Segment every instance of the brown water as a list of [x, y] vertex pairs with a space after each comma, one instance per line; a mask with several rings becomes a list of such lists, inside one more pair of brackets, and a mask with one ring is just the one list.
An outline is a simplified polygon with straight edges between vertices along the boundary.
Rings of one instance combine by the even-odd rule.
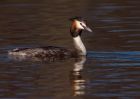
[[[1, 0], [0, 3], [0, 98], [3, 99], [72, 99], [140, 99], [140, 31], [140, 0], [83, 0], [79, 1], [73, 0], [39, 0]], [[87, 58], [81, 57], [80, 59], [52, 60], [52, 62], [45, 62], [23, 61], [17, 61], [9, 59], [7, 55], [7, 51], [19, 47], [30, 47], [50, 45], [67, 47], [73, 49], [72, 40], [69, 33], [69, 29], [70, 23], [68, 19], [74, 16], [83, 16], [88, 22], [89, 26], [93, 29], [94, 33], [89, 33], [85, 31], [82, 36], [82, 38], [88, 50], [88, 54]]]

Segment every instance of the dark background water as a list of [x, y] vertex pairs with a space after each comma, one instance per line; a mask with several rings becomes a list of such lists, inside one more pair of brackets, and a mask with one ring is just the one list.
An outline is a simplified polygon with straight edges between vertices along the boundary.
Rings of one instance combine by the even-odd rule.
[[[140, 71], [140, 4], [139, 0], [84, 0], [79, 1], [71, 0], [38, 0], [21, 0], [23, 1], [15, 0], [1, 0], [0, 3], [0, 98], [3, 99], [72, 99], [139, 99], [140, 95]], [[89, 33], [85, 31], [82, 35], [82, 38], [88, 50], [88, 55], [86, 61], [82, 58], [80, 59], [76, 59], [58, 60], [54, 62], [44, 62], [22, 61], [16, 61], [9, 59], [7, 55], [7, 51], [19, 47], [30, 47], [50, 45], [67, 47], [68, 48], [73, 48], [73, 43], [69, 33], [69, 29], [70, 23], [69, 18], [74, 16], [82, 16], [88, 21], [88, 25], [93, 29], [94, 33]], [[77, 67], [79, 70], [80, 71], [75, 71]], [[76, 62], [77, 63], [82, 63], [77, 66]]]

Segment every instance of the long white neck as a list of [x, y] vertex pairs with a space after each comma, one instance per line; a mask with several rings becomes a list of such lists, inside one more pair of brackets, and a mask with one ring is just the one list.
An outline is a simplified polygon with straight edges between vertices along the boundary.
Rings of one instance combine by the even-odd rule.
[[86, 49], [82, 41], [80, 36], [75, 36], [77, 37], [73, 37], [74, 43], [74, 45], [76, 49], [77, 50], [79, 55], [86, 55], [87, 54]]

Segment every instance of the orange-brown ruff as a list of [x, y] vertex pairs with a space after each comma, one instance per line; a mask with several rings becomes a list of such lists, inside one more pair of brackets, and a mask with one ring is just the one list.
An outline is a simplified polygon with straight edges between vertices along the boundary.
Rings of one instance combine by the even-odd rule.
[[[47, 47], [43, 47], [31, 48], [18, 48], [14, 49], [11, 51], [9, 51], [9, 55], [15, 56], [19, 56], [20, 58], [20, 56], [25, 58], [26, 57], [31, 57], [29, 58], [35, 57], [39, 57], [37, 58], [42, 57], [40, 58], [49, 57], [59, 57], [68, 56], [72, 57], [72, 56], [76, 54], [74, 53], [72, 53], [74, 52], [70, 50], [62, 47], [48, 46]], [[90, 32], [92, 32], [92, 30], [88, 27], [87, 27], [85, 23], [82, 19], [81, 17], [76, 17], [71, 19], [72, 22], [70, 30], [71, 35], [73, 38], [74, 43], [77, 55], [86, 55], [86, 50], [84, 44], [82, 43], [81, 36], [82, 30], [86, 30]]]

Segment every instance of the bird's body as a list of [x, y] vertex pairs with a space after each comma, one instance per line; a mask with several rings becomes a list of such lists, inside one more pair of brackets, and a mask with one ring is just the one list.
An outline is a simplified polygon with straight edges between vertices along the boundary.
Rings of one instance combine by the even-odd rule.
[[54, 56], [57, 57], [64, 56], [68, 55], [66, 56], [71, 56], [71, 52], [70, 54], [71, 51], [67, 49], [60, 47], [50, 46], [46, 46], [48, 47], [44, 47], [30, 48], [18, 48], [11, 51], [9, 51], [10, 56], [11, 55], [15, 55], [29, 57], [49, 57]]
[[61, 47], [49, 46], [45, 47], [29, 48], [17, 48], [10, 51], [9, 50], [9, 55], [21, 57], [27, 58], [25, 57], [31, 58], [35, 57], [39, 58], [54, 57], [61, 57], [68, 56], [70, 57], [80, 55], [86, 55], [87, 53], [86, 54], [86, 49], [81, 39], [81, 34], [83, 29], [84, 31], [84, 29], [89, 31], [92, 32], [92, 30], [86, 26], [85, 22], [78, 17], [70, 19], [72, 20], [72, 24], [70, 30], [71, 35], [73, 38], [74, 44], [76, 51], [72, 51], [68, 49]]

